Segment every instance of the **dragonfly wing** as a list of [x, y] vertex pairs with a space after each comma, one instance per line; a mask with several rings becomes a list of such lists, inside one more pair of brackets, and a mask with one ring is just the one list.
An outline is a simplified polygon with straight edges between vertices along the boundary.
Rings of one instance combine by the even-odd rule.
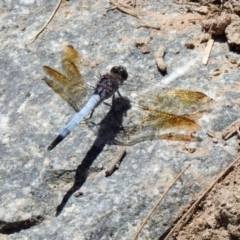
[[160, 111], [150, 111], [147, 116], [143, 119], [143, 126], [147, 127], [148, 128], [153, 128], [159, 132], [160, 131], [167, 131], [171, 130], [186, 131], [191, 132], [200, 130], [200, 126], [192, 120], [188, 118], [183, 116], [179, 116], [171, 113]]
[[79, 70], [81, 67], [82, 58], [76, 49], [69, 45], [68, 46], [64, 48], [62, 55], [62, 66], [64, 73], [70, 80], [76, 84], [80, 84], [80, 85], [84, 86], [85, 84], [84, 80], [79, 71]]
[[[65, 47], [62, 53], [62, 61], [66, 60], [70, 61], [76, 65], [78, 67], [76, 68], [81, 68], [81, 65], [83, 60], [79, 53], [73, 46], [69, 45]], [[63, 63], [63, 68], [65, 71], [64, 67], [65, 67]]]
[[72, 97], [71, 96], [58, 82], [54, 81], [53, 80], [46, 77], [43, 78], [43, 79], [49, 87], [50, 87], [61, 97], [77, 112], [80, 110], [79, 108]]
[[[73, 46], [69, 45], [64, 48], [62, 55], [62, 65], [64, 72], [64, 74], [71, 79], [75, 79], [74, 80], [82, 85], [87, 86], [88, 84], [83, 80], [85, 79], [89, 79], [88, 83], [89, 82], [96, 83], [96, 79], [98, 81], [101, 76], [98, 71], [95, 70], [90, 67], [90, 62], [83, 58], [79, 53]], [[69, 66], [69, 62], [76, 66], [75, 67]]]
[[201, 111], [207, 110], [210, 106], [213, 100], [203, 93], [196, 91], [180, 89], [162, 89], [158, 90], [155, 90], [147, 93], [151, 98], [145, 96], [140, 99], [140, 105], [144, 105], [150, 106], [154, 109], [164, 111], [178, 115], [189, 115]]
[[120, 133], [116, 138], [115, 143], [119, 145], [133, 145], [140, 142], [161, 139], [180, 141], [195, 141], [198, 139], [190, 135], [192, 134], [190, 133], [200, 130], [200, 126], [192, 120], [186, 117], [180, 116], [175, 115], [171, 113], [160, 111], [148, 111], [147, 115], [144, 116], [141, 121], [141, 125], [137, 125], [133, 124], [132, 126], [124, 127], [125, 131]]
[[116, 139], [116, 143], [123, 145], [133, 145], [139, 142], [151, 140], [161, 139], [183, 141], [195, 141], [200, 140], [192, 136], [191, 133], [200, 130], [200, 126], [195, 121], [205, 113], [210, 106], [213, 100], [203, 93], [195, 91], [180, 89], [161, 89], [145, 92], [143, 95], [139, 94], [139, 108], [136, 108], [128, 120], [127, 124], [124, 123], [125, 131], [119, 134]]
[[87, 61], [83, 59], [76, 49], [69, 45], [64, 48], [61, 59], [62, 62], [63, 74], [52, 68], [44, 65], [43, 69], [51, 78], [51, 82], [48, 80], [47, 84], [57, 93], [73, 107], [75, 111], [79, 111], [83, 107], [87, 101], [93, 95], [94, 91], [94, 87], [88, 85], [85, 81], [85, 76], [89, 79], [94, 78], [91, 76], [86, 76], [86, 73], [84, 76], [81, 74], [82, 70], [86, 68]]
[[[67, 91], [62, 84], [55, 80], [51, 78], [52, 79], [45, 77], [43, 79], [49, 87], [50, 87], [61, 97], [77, 112], [79, 111], [79, 107], [77, 105], [75, 101], [72, 97]], [[64, 78], [64, 76], [60, 74], [59, 76], [58, 74], [58, 78]]]
[[[67, 63], [70, 69], [69, 72], [71, 71], [72, 73], [72, 78], [70, 78], [62, 74], [56, 70], [47, 66], [44, 66], [43, 69], [51, 78], [51, 82], [50, 80], [44, 80], [50, 87], [66, 101], [70, 104], [69, 105], [73, 107], [75, 111], [79, 111], [79, 109], [83, 106], [86, 101], [86, 96], [91, 94], [87, 94], [90, 92], [93, 93], [93, 92], [92, 88], [88, 89], [87, 87], [76, 81], [78, 73], [75, 73], [76, 68], [76, 67], [73, 63], [65, 61], [67, 66]], [[73, 77], [74, 75], [75, 74], [75, 78]]]
[[173, 133], [157, 135], [155, 134], [151, 135], [147, 135], [135, 136], [131, 138], [126, 138], [128, 137], [123, 135], [125, 133], [122, 133], [122, 136], [121, 138], [116, 138], [113, 143], [117, 145], [124, 146], [132, 146], [138, 143], [140, 143], [146, 141], [161, 140], [178, 141], [182, 141], [186, 142], [186, 141], [190, 142], [197, 141], [201, 141], [201, 139], [190, 135], [182, 134], [177, 134]]

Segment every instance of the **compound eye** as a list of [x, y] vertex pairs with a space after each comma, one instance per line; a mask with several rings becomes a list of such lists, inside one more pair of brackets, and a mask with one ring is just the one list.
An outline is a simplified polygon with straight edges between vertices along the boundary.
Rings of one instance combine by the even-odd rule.
[[119, 73], [118, 68], [119, 67], [114, 66], [111, 70], [110, 72], [114, 74], [118, 74]]
[[125, 68], [121, 66], [114, 66], [111, 70], [110, 72], [113, 74], [117, 75], [123, 79], [124, 80], [126, 80], [128, 76], [128, 74]]
[[121, 69], [121, 77], [125, 80], [128, 78], [128, 74], [126, 69], [123, 67]]

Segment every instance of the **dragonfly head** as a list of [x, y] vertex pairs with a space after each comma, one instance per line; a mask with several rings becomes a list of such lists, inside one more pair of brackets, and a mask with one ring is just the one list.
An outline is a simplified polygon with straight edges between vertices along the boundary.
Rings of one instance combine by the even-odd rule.
[[121, 78], [122, 81], [125, 81], [128, 77], [128, 73], [125, 67], [121, 66], [115, 66], [111, 69], [110, 73], [117, 76]]

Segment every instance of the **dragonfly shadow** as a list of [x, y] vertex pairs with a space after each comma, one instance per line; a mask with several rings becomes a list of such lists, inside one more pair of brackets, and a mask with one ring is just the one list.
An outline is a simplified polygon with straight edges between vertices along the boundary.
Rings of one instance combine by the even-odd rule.
[[126, 98], [121, 97], [115, 99], [111, 108], [104, 118], [99, 124], [95, 124], [90, 122], [88, 124], [90, 128], [98, 134], [94, 142], [84, 158], [79, 166], [77, 167], [73, 186], [70, 188], [64, 196], [61, 202], [56, 209], [56, 217], [60, 214], [68, 201], [73, 194], [82, 187], [86, 180], [88, 176], [90, 168], [94, 161], [97, 157], [102, 151], [106, 144], [110, 144], [114, 142], [115, 136], [121, 131], [123, 131], [122, 125], [123, 119], [126, 113], [131, 107], [130, 101]]

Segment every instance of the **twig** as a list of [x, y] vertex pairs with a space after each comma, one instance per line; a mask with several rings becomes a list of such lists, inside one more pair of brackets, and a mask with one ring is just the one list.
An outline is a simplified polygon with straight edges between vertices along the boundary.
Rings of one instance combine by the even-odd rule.
[[191, 165], [192, 164], [188, 164], [175, 179], [171, 185], [167, 188], [160, 199], [156, 202], [154, 206], [151, 210], [147, 216], [144, 220], [134, 237], [133, 240], [136, 240], [139, 234], [143, 228], [146, 223], [149, 219], [152, 214], [158, 206], [169, 191], [172, 187], [179, 179], [183, 174]]
[[207, 45], [207, 47], [206, 47], [202, 63], [205, 65], [207, 64], [210, 54], [214, 41], [213, 39], [209, 39]]
[[126, 153], [126, 147], [123, 147], [116, 158], [113, 159], [112, 163], [109, 167], [105, 172], [106, 176], [110, 176], [114, 171], [114, 170], [119, 168], [120, 164], [122, 159]]
[[150, 28], [158, 30], [160, 30], [160, 26], [156, 26], [148, 24], [140, 24], [135, 27], [140, 28], [142, 27], [143, 28]]
[[34, 42], [38, 37], [45, 29], [50, 22], [53, 18], [57, 11], [60, 6], [62, 0], [59, 0], [55, 8], [50, 17], [44, 25], [30, 41], [30, 44]]
[[121, 4], [116, 0], [110, 0], [111, 3], [115, 6], [121, 11], [126, 13], [132, 16], [140, 19], [139, 13], [134, 9], [131, 6], [131, 8], [128, 6]]
[[236, 160], [227, 167], [217, 178], [200, 196], [198, 199], [192, 206], [183, 216], [178, 222], [172, 229], [169, 233], [164, 240], [167, 240], [178, 227], [179, 231], [190, 219], [194, 213], [198, 205], [206, 196], [219, 180], [226, 175], [237, 161], [240, 160], [240, 155]]
[[176, 5], [174, 4], [178, 5], [183, 4], [188, 5], [192, 5], [197, 6], [195, 5], [199, 6], [199, 3], [191, 2], [179, 2], [181, 1], [177, 2], [177, 1], [173, 4]]
[[240, 119], [238, 119], [229, 126], [225, 128], [222, 132], [223, 137], [226, 141], [228, 139], [237, 132], [238, 134], [238, 136], [240, 136], [239, 132], [240, 126]]

